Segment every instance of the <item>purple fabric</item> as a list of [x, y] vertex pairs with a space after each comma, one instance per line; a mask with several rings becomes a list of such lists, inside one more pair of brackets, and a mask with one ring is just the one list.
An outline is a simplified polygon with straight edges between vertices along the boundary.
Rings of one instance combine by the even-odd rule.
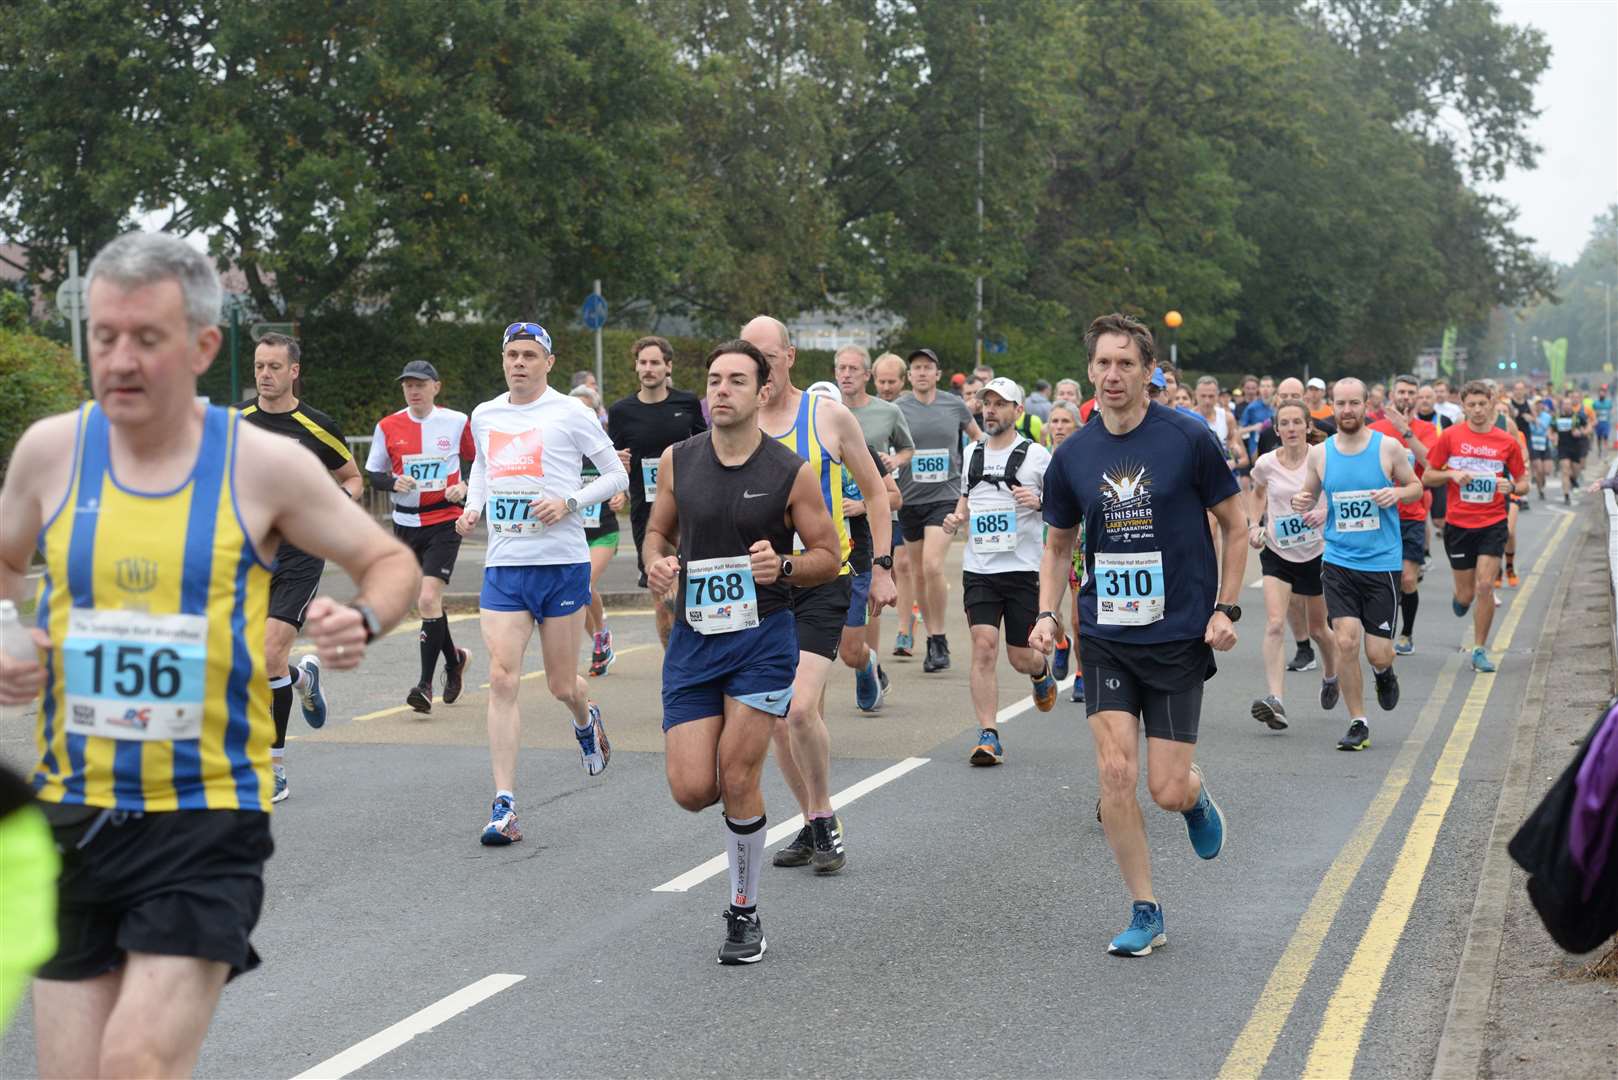
[[1592, 736], [1583, 762], [1575, 777], [1573, 806], [1569, 826], [1569, 851], [1573, 861], [1584, 873], [1585, 882], [1583, 899], [1588, 901], [1618, 841], [1618, 706], [1613, 706], [1603, 724]]

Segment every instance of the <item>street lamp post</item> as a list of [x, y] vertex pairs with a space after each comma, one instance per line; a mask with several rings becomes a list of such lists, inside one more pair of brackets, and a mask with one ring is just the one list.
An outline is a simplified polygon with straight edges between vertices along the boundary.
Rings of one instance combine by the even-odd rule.
[[1171, 344], [1171, 365], [1178, 371], [1177, 354], [1178, 329], [1183, 323], [1183, 317], [1178, 310], [1171, 310], [1164, 315], [1164, 323], [1174, 332]]
[[1611, 309], [1612, 289], [1612, 283], [1607, 281], [1596, 282], [1604, 288], [1605, 296], [1605, 349], [1604, 372], [1611, 373], [1613, 369], [1612, 336], [1612, 313]]

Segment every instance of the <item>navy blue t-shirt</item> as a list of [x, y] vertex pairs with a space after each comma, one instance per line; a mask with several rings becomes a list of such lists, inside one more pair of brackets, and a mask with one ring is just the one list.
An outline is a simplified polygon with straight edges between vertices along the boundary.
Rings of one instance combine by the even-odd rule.
[[[1218, 593], [1218, 570], [1205, 511], [1239, 492], [1237, 481], [1202, 417], [1185, 415], [1153, 403], [1142, 422], [1124, 436], [1112, 435], [1100, 419], [1081, 427], [1056, 449], [1044, 480], [1044, 520], [1055, 528], [1083, 527], [1087, 577], [1080, 591], [1081, 635], [1142, 645], [1203, 638]], [[1163, 618], [1143, 625], [1102, 625], [1098, 620], [1098, 583], [1106, 596], [1111, 620], [1143, 619], [1142, 605], [1161, 595]], [[1122, 567], [1096, 574], [1096, 554], [1134, 554]], [[1148, 553], [1160, 553], [1161, 583], [1149, 581], [1157, 563]]]

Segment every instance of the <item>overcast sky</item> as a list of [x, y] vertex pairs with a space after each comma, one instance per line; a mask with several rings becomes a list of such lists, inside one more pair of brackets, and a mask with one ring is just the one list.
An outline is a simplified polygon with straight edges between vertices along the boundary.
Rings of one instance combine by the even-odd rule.
[[1534, 171], [1514, 169], [1493, 190], [1519, 207], [1518, 229], [1535, 240], [1536, 249], [1561, 263], [1573, 263], [1588, 238], [1594, 217], [1618, 198], [1618, 0], [1497, 0], [1503, 21], [1541, 28], [1552, 50], [1551, 63], [1536, 87], [1536, 101], [1542, 112], [1529, 134], [1543, 148]]

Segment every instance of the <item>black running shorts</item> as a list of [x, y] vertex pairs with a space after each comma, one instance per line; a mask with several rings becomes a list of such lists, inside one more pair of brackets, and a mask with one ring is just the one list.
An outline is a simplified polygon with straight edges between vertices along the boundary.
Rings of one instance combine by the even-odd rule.
[[1296, 562], [1289, 560], [1265, 547], [1259, 551], [1262, 576], [1275, 578], [1288, 584], [1294, 594], [1307, 597], [1322, 596], [1321, 573], [1321, 557], [1317, 556], [1305, 562]]
[[963, 572], [964, 605], [969, 626], [1003, 627], [1003, 641], [1007, 646], [1026, 647], [1031, 629], [1038, 612], [1038, 571], [1016, 571], [990, 574], [971, 572]]
[[38, 971], [42, 979], [85, 980], [117, 969], [130, 952], [193, 957], [228, 964], [233, 975], [254, 969], [260, 960], [249, 939], [260, 914], [264, 895], [263, 868], [274, 849], [268, 813], [256, 811], [198, 810], [122, 814], [89, 807], [49, 804], [44, 807], [62, 858], [57, 919], [59, 951]]
[[801, 589], [791, 589], [791, 605], [794, 615], [799, 650], [832, 659], [836, 657], [852, 597], [852, 575], [845, 574], [823, 584]]
[[1426, 531], [1426, 522], [1401, 519], [1402, 561], [1419, 565], [1425, 561], [1427, 554]]
[[282, 621], [301, 629], [308, 605], [317, 594], [324, 568], [324, 561], [288, 545], [283, 545], [277, 555], [271, 581], [267, 616]]
[[907, 504], [902, 506], [899, 511], [899, 519], [904, 543], [920, 543], [924, 538], [926, 528], [930, 526], [941, 527], [945, 518], [952, 512], [956, 504], [955, 499], [947, 502], [936, 502], [918, 505], [913, 507]]
[[1449, 484], [1427, 489], [1431, 492], [1432, 500], [1429, 509], [1429, 519], [1435, 521], [1444, 521], [1447, 510], [1447, 495]]
[[1361, 571], [1330, 564], [1323, 564], [1321, 577], [1326, 601], [1328, 624], [1340, 618], [1357, 619], [1361, 624], [1366, 635], [1390, 638], [1394, 637], [1400, 595], [1400, 573], [1396, 571]]
[[1503, 557], [1509, 536], [1509, 527], [1505, 518], [1493, 524], [1475, 529], [1446, 524], [1444, 532], [1444, 541], [1452, 570], [1474, 570], [1480, 556]]
[[1218, 670], [1210, 647], [1203, 639], [1140, 645], [1104, 639], [1085, 633], [1082, 649], [1087, 717], [1102, 712], [1124, 712], [1142, 719], [1147, 737], [1192, 744], [1197, 741], [1204, 682]]
[[456, 531], [454, 521], [447, 521], [427, 526], [406, 526], [394, 524], [395, 536], [407, 545], [416, 556], [424, 576], [438, 577], [446, 583], [450, 580], [456, 561], [462, 537]]

